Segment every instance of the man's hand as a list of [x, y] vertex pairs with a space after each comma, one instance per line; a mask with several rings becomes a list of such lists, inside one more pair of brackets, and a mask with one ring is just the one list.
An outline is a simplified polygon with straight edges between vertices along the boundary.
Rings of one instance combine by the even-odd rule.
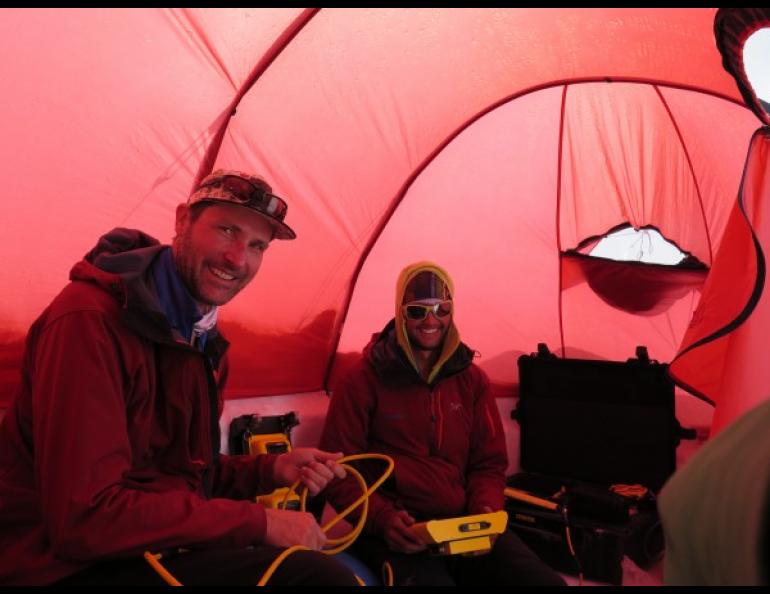
[[326, 542], [326, 537], [315, 520], [312, 514], [304, 512], [265, 508], [267, 523], [264, 544], [280, 548], [286, 548], [296, 545], [301, 545], [319, 551]]
[[279, 455], [274, 465], [274, 481], [281, 486], [291, 486], [298, 480], [308, 488], [310, 495], [316, 495], [325, 488], [328, 483], [336, 477], [343, 479], [346, 475], [344, 468], [335, 462], [342, 457], [342, 453], [330, 453], [311, 448], [299, 448], [289, 452]]
[[[484, 505], [482, 509], [481, 513], [493, 513], [492, 507]], [[498, 537], [497, 533], [492, 535], [490, 535], [490, 542], [493, 547]]]
[[385, 528], [383, 536], [389, 548], [394, 551], [408, 554], [420, 552], [426, 548], [425, 544], [411, 533], [409, 529], [416, 521], [404, 510], [400, 510], [397, 514], [392, 517]]

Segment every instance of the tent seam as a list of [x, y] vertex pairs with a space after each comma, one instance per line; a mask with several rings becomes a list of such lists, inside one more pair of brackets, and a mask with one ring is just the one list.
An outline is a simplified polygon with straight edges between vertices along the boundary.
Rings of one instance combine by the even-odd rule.
[[698, 199], [703, 222], [706, 233], [707, 242], [709, 250], [709, 260], [710, 266], [713, 266], [714, 257], [708, 222], [706, 216], [701, 192], [691, 159], [683, 138], [682, 134], [666, 100], [658, 86], [653, 84], [654, 89], [658, 95], [667, 113], [677, 135], [681, 147], [685, 155], [691, 175]]
[[191, 190], [197, 186], [203, 178], [211, 172], [231, 119], [236, 112], [241, 101], [266, 71], [278, 57], [321, 9], [317, 8], [307, 8], [302, 11], [273, 43], [258, 62], [230, 104], [219, 117], [222, 121], [202, 159]]
[[555, 228], [557, 247], [557, 254], [559, 265], [558, 292], [558, 314], [562, 356], [566, 358], [566, 348], [564, 336], [563, 311], [563, 260], [562, 255], [560, 215], [561, 202], [563, 153], [564, 119], [565, 119], [566, 99], [568, 85], [565, 84], [563, 88], [560, 111], [559, 136], [557, 154], [557, 177], [556, 200], [556, 215]]

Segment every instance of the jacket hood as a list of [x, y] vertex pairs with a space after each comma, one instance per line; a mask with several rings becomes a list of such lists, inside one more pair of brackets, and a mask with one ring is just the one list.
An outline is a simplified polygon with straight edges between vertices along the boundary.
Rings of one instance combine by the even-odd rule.
[[116, 228], [100, 237], [95, 247], [85, 255], [84, 259], [107, 271], [120, 271], [117, 269], [129, 267], [119, 263], [136, 259], [137, 250], [160, 245], [158, 240], [138, 230], [122, 228]]
[[[420, 273], [426, 271], [433, 273], [443, 281], [448, 288], [453, 299], [455, 294], [452, 279], [446, 271], [435, 263], [428, 261], [422, 261], [410, 265], [402, 270], [397, 281], [395, 309], [395, 332], [396, 340], [412, 367], [420, 374], [407, 333], [402, 304], [407, 286], [412, 279]], [[461, 344], [458, 331], [453, 318], [447, 330], [440, 355], [428, 376], [427, 383], [432, 384], [437, 379], [442, 368], [450, 359]]]
[[147, 273], [153, 261], [166, 246], [162, 245], [154, 238], [138, 230], [116, 228], [101, 237], [94, 248], [85, 255], [83, 260], [77, 263], [70, 272], [70, 279], [95, 283], [112, 294], [127, 308], [160, 311], [156, 293]]

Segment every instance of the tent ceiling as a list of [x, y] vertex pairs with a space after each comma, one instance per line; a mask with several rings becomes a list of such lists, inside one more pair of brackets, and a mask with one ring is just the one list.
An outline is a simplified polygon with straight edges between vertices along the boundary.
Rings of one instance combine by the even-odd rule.
[[[0, 398], [8, 399], [20, 338], [33, 319], [65, 282], [70, 265], [89, 249], [98, 235], [114, 226], [140, 227], [163, 241], [171, 240], [173, 208], [186, 198], [212, 137], [227, 125], [215, 165], [260, 172], [290, 201], [289, 222], [300, 234], [297, 242], [273, 246], [256, 281], [228, 307], [225, 322], [236, 336], [233, 396], [297, 391], [322, 387], [359, 265], [371, 249], [372, 261], [393, 234], [389, 221], [404, 217], [417, 194], [438, 198], [465, 189], [455, 201], [485, 195], [484, 214], [504, 226], [504, 211], [525, 229], [516, 251], [527, 238], [551, 250], [551, 258], [542, 268], [503, 252], [482, 250], [486, 239], [464, 217], [456, 243], [483, 260], [462, 260], [447, 252], [446, 263], [477, 309], [483, 296], [467, 269], [483, 265], [508, 272], [513, 279], [550, 274], [559, 279], [558, 241], [564, 249], [585, 237], [581, 219], [559, 225], [525, 221], [541, 203], [555, 210], [557, 189], [569, 188], [563, 203], [580, 213], [591, 200], [584, 181], [606, 176], [606, 171], [585, 172], [577, 147], [567, 155], [571, 177], [559, 178], [559, 146], [574, 147], [589, 136], [582, 118], [570, 119], [584, 85], [569, 85], [562, 119], [563, 83], [608, 79], [661, 83], [645, 91], [661, 125], [666, 122], [667, 179], [679, 179], [675, 201], [658, 203], [661, 193], [646, 184], [661, 177], [642, 173], [630, 184], [639, 195], [640, 221], [658, 217], [668, 204], [700, 205], [702, 211], [675, 241], [698, 246], [704, 262], [711, 262], [707, 243], [717, 244], [727, 215], [723, 202], [732, 199], [749, 128], [756, 127], [751, 115], [729, 102], [740, 98], [713, 45], [713, 9], [478, 9], [456, 10], [380, 9], [325, 9], [310, 13], [295, 9], [48, 10], [4, 10], [0, 23], [5, 128], [0, 153], [6, 172], [3, 198], [6, 215], [0, 219], [7, 269], [1, 281], [0, 339], [9, 344], [0, 373]], [[538, 117], [498, 131], [509, 139], [526, 138], [532, 148], [504, 141], [487, 154], [497, 173], [511, 169], [507, 194], [484, 184], [483, 164], [461, 158], [453, 176], [438, 166], [470, 135], [487, 126], [485, 114], [502, 113], [519, 102]], [[509, 307], [507, 346], [483, 325], [468, 325], [469, 340], [494, 345], [484, 355], [493, 358], [511, 349], [530, 350], [533, 336], [519, 326], [554, 317], [546, 312], [524, 316]], [[412, 252], [399, 250], [378, 279], [364, 267], [357, 287], [366, 292], [382, 283], [389, 302], [394, 273]], [[351, 346], [386, 320], [357, 322], [352, 309], [344, 330]], [[227, 119], [227, 109], [267, 54], [276, 57], [246, 91], [234, 117]], [[425, 225], [457, 225], [457, 219], [445, 220], [442, 203], [414, 214]], [[645, 136], [636, 156], [652, 159], [660, 143]], [[283, 48], [284, 32], [307, 16], [307, 22]], [[604, 232], [605, 221], [589, 219], [592, 232]], [[255, 352], [270, 374], [253, 369]], [[648, 132], [642, 126], [630, 131], [635, 142]], [[603, 180], [594, 190], [604, 196]]]

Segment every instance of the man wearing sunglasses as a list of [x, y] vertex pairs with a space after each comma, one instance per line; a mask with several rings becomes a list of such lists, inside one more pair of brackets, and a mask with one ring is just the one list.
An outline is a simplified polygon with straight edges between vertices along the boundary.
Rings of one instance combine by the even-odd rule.
[[[395, 481], [386, 484], [370, 498], [367, 523], [353, 550], [377, 575], [386, 560], [393, 570], [394, 585], [565, 585], [562, 579], [538, 559], [510, 530], [499, 536], [490, 554], [476, 557], [432, 557], [409, 529], [414, 522], [502, 510], [507, 463], [505, 438], [497, 407], [489, 391], [489, 382], [484, 372], [472, 362], [475, 353], [461, 341], [454, 320], [454, 288], [451, 278], [441, 267], [428, 261], [406, 266], [397, 280], [395, 316], [364, 350], [364, 356], [333, 392], [320, 447], [350, 454], [377, 452], [391, 456], [395, 462]], [[325, 493], [334, 507], [341, 510], [360, 496], [360, 487], [351, 478], [331, 484]], [[377, 477], [381, 468], [363, 467], [369, 483]]]
[[[0, 429], [0, 583], [82, 585], [163, 585], [163, 581], [142, 557], [144, 552], [163, 553], [161, 563], [183, 584], [255, 585], [271, 562], [289, 545], [319, 549], [326, 539], [311, 514], [268, 509], [254, 502], [254, 496], [301, 480], [313, 495], [344, 473], [336, 455], [302, 447], [284, 455], [221, 456], [218, 417], [221, 412], [227, 343], [217, 329], [218, 307], [227, 303], [252, 280], [272, 239], [293, 240], [296, 233], [284, 222], [288, 205], [261, 179], [244, 173], [220, 170], [208, 176], [176, 211], [176, 237], [168, 247], [139, 231], [118, 228], [101, 238], [95, 248], [71, 270], [71, 282], [34, 323], [28, 334], [20, 390]], [[316, 550], [292, 554], [277, 570], [269, 584], [356, 585], [350, 571]]]

